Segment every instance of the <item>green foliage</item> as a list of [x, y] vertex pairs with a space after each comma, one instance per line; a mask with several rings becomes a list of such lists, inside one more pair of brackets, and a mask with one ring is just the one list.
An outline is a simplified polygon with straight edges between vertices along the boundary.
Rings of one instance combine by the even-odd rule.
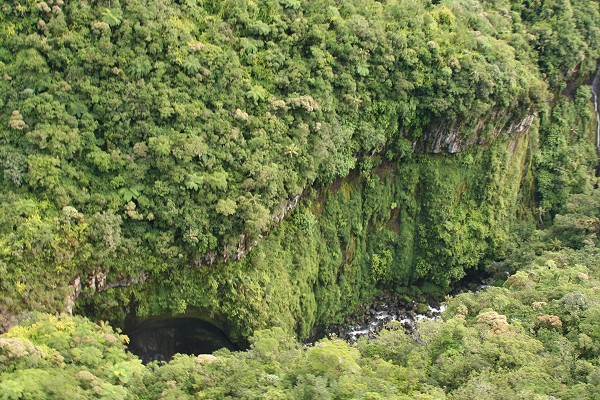
[[[276, 326], [304, 338], [316, 324], [339, 322], [345, 312], [380, 289], [430, 283], [445, 289], [485, 259], [500, 256], [517, 209], [521, 172], [530, 160], [527, 138], [535, 143], [535, 135], [504, 134], [508, 127], [541, 110], [541, 141], [534, 168], [541, 207], [553, 215], [563, 210], [570, 192], [589, 193], [592, 152], [585, 142], [592, 120], [583, 88], [568, 100], [558, 96], [549, 108], [552, 93], [590, 74], [598, 57], [598, 9], [595, 1], [410, 1], [406, 0], [314, 1], [90, 1], [3, 2], [0, 8], [0, 259], [0, 330], [9, 327], [13, 315], [32, 309], [54, 313], [71, 308], [81, 285], [79, 308], [93, 316], [120, 320], [132, 302], [140, 304], [138, 313], [182, 312], [191, 306], [224, 314], [238, 337], [248, 337], [254, 330]], [[297, 384], [298, 397], [378, 397], [368, 391], [371, 384], [388, 391], [366, 371], [386, 371], [387, 363], [362, 364], [353, 359], [369, 379], [354, 382], [322, 374], [318, 366], [280, 385], [265, 383], [253, 396], [282, 396], [277, 390]], [[597, 225], [572, 226], [570, 218], [583, 223], [577, 215], [556, 222], [574, 235], [554, 232], [552, 247], [585, 248]], [[441, 142], [467, 150], [461, 154], [421, 155]], [[581, 341], [593, 353], [594, 328], [585, 329]], [[300, 194], [305, 198], [288, 220], [284, 216]], [[352, 358], [356, 353], [335, 342], [327, 344]], [[440, 370], [436, 380], [447, 383], [455, 371]], [[97, 349], [82, 357], [91, 365], [99, 358]], [[11, 383], [10, 396], [20, 396], [24, 386]], [[439, 388], [423, 389], [423, 398], [439, 396]], [[120, 389], [107, 388], [106, 397], [121, 397]], [[344, 371], [358, 371], [353, 363], [344, 364]], [[59, 390], [32, 385], [33, 391]], [[575, 295], [560, 304], [577, 304]], [[249, 252], [260, 241], [245, 259], [226, 263]], [[516, 277], [526, 288], [530, 280]], [[472, 372], [474, 364], [460, 366]]]
[[[411, 286], [417, 283], [424, 293], [443, 296], [450, 285], [489, 255], [496, 254], [508, 236], [511, 219], [515, 213], [520, 172], [525, 158], [526, 138], [522, 138], [510, 152], [500, 142], [492, 148], [463, 155], [446, 156], [433, 159], [410, 158], [396, 163], [388, 162], [375, 167], [377, 160], [373, 159], [361, 173], [340, 181], [331, 188], [305, 193], [305, 200], [241, 260], [231, 261], [218, 268], [186, 269], [177, 274], [169, 273], [138, 286], [94, 294], [93, 301], [85, 301], [89, 315], [108, 316], [123, 315], [125, 308], [113, 299], [118, 291], [125, 299], [134, 296], [143, 304], [143, 309], [152, 314], [184, 311], [179, 305], [212, 310], [226, 316], [235, 336], [249, 336], [254, 330], [277, 326], [302, 338], [309, 336], [313, 327], [338, 322], [360, 302], [367, 301], [380, 290]], [[227, 246], [245, 253], [254, 239], [244, 235]], [[219, 199], [215, 206], [225, 213], [228, 200]], [[245, 207], [254, 205], [238, 202], [235, 213], [246, 212]], [[419, 269], [420, 262], [427, 263], [428, 269]], [[203, 239], [196, 235], [197, 243]], [[451, 201], [447, 193], [453, 193]]]
[[594, 131], [595, 119], [593, 111], [589, 105], [589, 100], [591, 93], [582, 87], [575, 92], [575, 98], [561, 97], [551, 109], [542, 113], [540, 132], [541, 143], [539, 152], [536, 156], [536, 178], [538, 195], [540, 199], [539, 204], [546, 220], [550, 220], [555, 214], [561, 211], [570, 193], [585, 193], [591, 191], [593, 172], [597, 162], [593, 143], [589, 138], [589, 132]]
[[116, 333], [107, 325], [98, 326], [80, 317], [37, 315], [31, 315], [8, 333], [0, 337], [0, 399], [7, 400], [32, 398], [41, 399], [89, 399], [100, 398], [117, 400], [129, 398], [130, 385], [139, 380], [147, 373], [140, 360], [125, 351], [124, 343], [127, 338]]
[[[211, 239], [206, 251], [217, 251], [247, 228], [244, 213], [232, 214], [230, 226], [222, 227], [213, 193], [203, 193], [197, 178], [202, 177], [209, 190], [223, 190], [223, 199], [259, 198], [256, 204], [273, 214], [282, 201], [295, 196], [315, 181], [326, 182], [347, 174], [354, 165], [356, 152], [383, 151], [407, 140], [401, 136], [417, 137], [433, 123], [456, 122], [468, 128], [493, 110], [536, 107], [546, 99], [539, 72], [530, 59], [546, 57], [528, 43], [529, 33], [516, 14], [504, 13], [504, 7], [522, 8], [515, 4], [466, 6], [458, 1], [442, 5], [399, 1], [338, 4], [330, 1], [253, 4], [244, 2], [168, 4], [155, 0], [148, 2], [68, 3], [40, 6], [31, 2], [3, 4], [2, 19], [7, 34], [0, 39], [2, 114], [12, 116], [3, 120], [3, 145], [27, 159], [28, 172], [21, 192], [45, 197], [58, 206], [71, 205], [88, 216], [100, 211], [123, 212], [124, 202], [115, 201], [114, 192], [143, 183], [149, 189], [160, 179], [162, 190], [148, 190], [138, 212], [153, 215], [155, 223], [143, 225], [136, 220], [123, 218], [123, 233], [128, 237], [168, 230], [186, 233], [190, 228]], [[583, 4], [575, 4], [563, 12], [571, 21], [565, 25], [558, 16], [548, 23], [565, 37], [573, 38], [574, 59], [564, 58], [556, 69], [562, 72], [594, 57], [595, 32], [589, 27], [598, 17]], [[179, 233], [173, 244], [183, 256], [178, 265], [197, 257], [197, 249]], [[3, 174], [3, 191], [17, 191], [10, 174]], [[69, 187], [67, 205], [56, 187]], [[259, 170], [263, 165], [275, 165], [268, 177]], [[193, 206], [208, 210], [200, 215], [189, 212]], [[49, 178], [39, 176], [42, 169], [49, 170]], [[148, 271], [157, 266], [146, 263]], [[262, 230], [271, 224], [259, 223]]]
[[228, 199], [224, 200], [222, 199], [218, 201], [216, 208], [219, 213], [228, 216], [226, 215], [231, 215], [235, 213], [236, 211], [237, 206], [235, 201], [231, 199]]
[[[81, 317], [30, 314], [0, 338], [0, 399], [38, 398], [181, 399], [348, 399], [519, 399], [554, 398], [594, 400], [600, 392], [600, 323], [600, 294], [597, 289], [600, 281], [600, 255], [597, 235], [586, 236], [584, 248], [576, 240], [574, 247], [565, 246], [559, 251], [552, 250], [554, 233], [552, 229], [520, 243], [521, 248], [546, 247], [520, 271], [508, 277], [501, 287], [492, 287], [447, 298], [448, 309], [440, 319], [419, 321], [415, 334], [408, 336], [398, 321], [373, 338], [362, 338], [353, 345], [336, 338], [321, 340], [311, 345], [301, 345], [280, 327], [258, 330], [251, 336], [249, 350], [237, 352], [222, 349], [211, 355], [176, 355], [171, 361], [143, 366], [137, 358], [125, 351], [126, 338], [104, 324], [96, 325]], [[594, 219], [599, 208], [592, 206], [598, 198], [597, 190], [589, 195], [576, 195], [569, 198], [568, 213], [556, 218], [572, 232], [589, 229], [580, 222], [585, 214]], [[238, 290], [250, 291], [249, 283], [239, 281]]]
[[381, 254], [373, 254], [371, 262], [371, 273], [373, 278], [377, 281], [381, 280], [386, 277], [390, 276], [390, 270], [392, 266], [393, 259], [393, 255], [392, 251], [388, 250], [384, 250]]
[[534, 45], [539, 52], [538, 62], [543, 73], [548, 75], [549, 81], [559, 87], [569, 80], [576, 78], [580, 68], [584, 73], [589, 73], [596, 68], [595, 61], [598, 57], [593, 55], [596, 50], [591, 40], [600, 41], [600, 34], [592, 22], [599, 16], [598, 3], [578, 0], [568, 1], [536, 1], [530, 2], [510, 1], [515, 10], [520, 13], [523, 21], [530, 26], [531, 33], [535, 36]]

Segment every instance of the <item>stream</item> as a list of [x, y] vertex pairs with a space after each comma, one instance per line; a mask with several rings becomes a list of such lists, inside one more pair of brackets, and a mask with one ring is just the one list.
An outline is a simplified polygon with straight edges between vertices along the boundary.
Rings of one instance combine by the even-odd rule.
[[423, 319], [437, 319], [446, 309], [446, 305], [434, 300], [424, 303], [419, 303], [415, 301], [410, 301], [399, 295], [393, 293], [391, 294], [385, 294], [376, 298], [369, 306], [362, 305], [357, 308], [357, 313], [350, 317], [342, 324], [330, 326], [318, 336], [338, 337], [350, 343], [357, 341], [361, 337], [365, 337], [373, 338], [392, 321], [399, 321], [407, 334], [413, 334], [416, 330], [417, 326], [417, 322]]
[[[313, 335], [304, 343], [311, 344], [325, 337], [338, 337], [350, 343], [354, 343], [361, 337], [373, 338], [392, 321], [399, 321], [406, 334], [417, 338], [417, 323], [424, 319], [434, 320], [441, 317], [446, 308], [443, 296], [438, 297], [421, 295], [416, 298], [411, 298], [403, 294], [398, 294], [394, 292], [385, 292], [371, 302], [358, 305], [342, 323], [316, 329]], [[478, 292], [494, 282], [494, 277], [490, 274], [483, 271], [472, 270], [454, 285], [454, 289], [448, 294], [454, 296], [464, 292]]]
[[[134, 317], [124, 330], [131, 338], [129, 349], [147, 363], [154, 360], [167, 361], [176, 353], [197, 354], [207, 354], [221, 348], [239, 349], [219, 326], [208, 319], [189, 317], [174, 317], [162, 316], [139, 321]], [[394, 292], [385, 292], [369, 303], [358, 305], [342, 323], [315, 328], [313, 334], [305, 343], [309, 346], [324, 337], [338, 337], [350, 343], [356, 342], [361, 337], [374, 337], [392, 321], [398, 321], [406, 333], [413, 336], [417, 335], [417, 324], [420, 320], [427, 319], [433, 320], [439, 318], [446, 308], [442, 298], [419, 296], [417, 300]], [[455, 295], [462, 291], [478, 291], [487, 286], [490, 278], [477, 273], [466, 275], [463, 281], [458, 282], [451, 294]], [[600, 62], [591, 84], [596, 120], [596, 150], [600, 158]], [[600, 162], [597, 167], [596, 175], [600, 177]]]

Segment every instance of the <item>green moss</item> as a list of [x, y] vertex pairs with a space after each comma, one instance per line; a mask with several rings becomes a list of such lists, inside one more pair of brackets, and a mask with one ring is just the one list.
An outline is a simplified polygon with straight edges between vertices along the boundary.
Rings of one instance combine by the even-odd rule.
[[[404, 288], [417, 284], [427, 293], [438, 295], [447, 291], [450, 285], [484, 260], [499, 255], [518, 208], [518, 195], [529, 142], [527, 134], [463, 154], [430, 156], [417, 155], [401, 162], [386, 163], [366, 174], [352, 174], [330, 188], [313, 191], [242, 260], [157, 274], [141, 288], [118, 290], [135, 292], [136, 299], [152, 313], [177, 312], [178, 305], [206, 308], [223, 315], [231, 323], [234, 336], [243, 337], [258, 329], [277, 326], [302, 338], [307, 337], [314, 326], [339, 322], [357, 303], [368, 300], [382, 289]], [[95, 315], [116, 315], [104, 301], [110, 293], [94, 295], [86, 300], [96, 307]]]

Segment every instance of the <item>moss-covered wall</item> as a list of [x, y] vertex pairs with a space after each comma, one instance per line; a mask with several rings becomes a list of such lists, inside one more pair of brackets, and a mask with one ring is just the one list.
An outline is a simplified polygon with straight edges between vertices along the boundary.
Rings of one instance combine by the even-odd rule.
[[281, 326], [306, 338], [315, 325], [338, 322], [356, 303], [370, 298], [384, 287], [402, 291], [419, 290], [443, 292], [453, 282], [462, 277], [467, 269], [476, 267], [484, 258], [498, 256], [516, 213], [519, 189], [527, 168], [525, 164], [530, 136], [538, 134], [535, 121], [529, 131], [519, 135], [504, 138], [487, 147], [473, 147], [467, 152], [451, 155], [413, 154], [395, 162], [378, 157], [365, 158], [353, 173], [325, 188], [311, 190], [286, 219], [241, 260], [172, 271], [151, 277], [145, 284], [127, 288], [117, 288], [94, 294], [82, 303], [87, 313], [119, 320], [126, 311], [123, 305], [133, 298], [139, 315], [183, 312], [189, 307], [196, 307], [224, 315], [231, 325], [234, 336], [246, 336], [259, 327]]

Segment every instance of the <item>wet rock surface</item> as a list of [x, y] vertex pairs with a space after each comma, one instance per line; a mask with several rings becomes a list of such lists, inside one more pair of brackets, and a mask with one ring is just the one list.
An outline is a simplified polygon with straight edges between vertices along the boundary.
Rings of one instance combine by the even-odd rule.
[[[364, 336], [373, 338], [392, 321], [399, 321], [407, 334], [411, 335], [418, 340], [417, 329], [417, 322], [424, 319], [435, 319], [440, 318], [442, 313], [446, 310], [443, 297], [420, 296], [416, 299], [411, 299], [407, 296], [391, 292], [387, 292], [377, 297], [370, 303], [359, 305], [343, 323], [316, 329], [314, 334], [307, 342], [312, 343], [322, 338], [335, 336], [352, 343]], [[466, 292], [477, 292], [491, 285], [494, 281], [494, 277], [483, 271], [470, 271], [462, 280], [458, 282], [449, 294], [453, 296]]]
[[353, 313], [342, 324], [332, 325], [316, 332], [309, 342], [313, 342], [323, 337], [331, 337], [336, 336], [351, 343], [364, 336], [372, 338], [392, 321], [399, 321], [407, 334], [413, 334], [416, 330], [417, 321], [424, 319], [437, 319], [445, 309], [445, 305], [439, 300], [429, 299], [425, 302], [418, 302], [394, 293], [388, 293], [377, 297], [372, 303], [359, 305]]

